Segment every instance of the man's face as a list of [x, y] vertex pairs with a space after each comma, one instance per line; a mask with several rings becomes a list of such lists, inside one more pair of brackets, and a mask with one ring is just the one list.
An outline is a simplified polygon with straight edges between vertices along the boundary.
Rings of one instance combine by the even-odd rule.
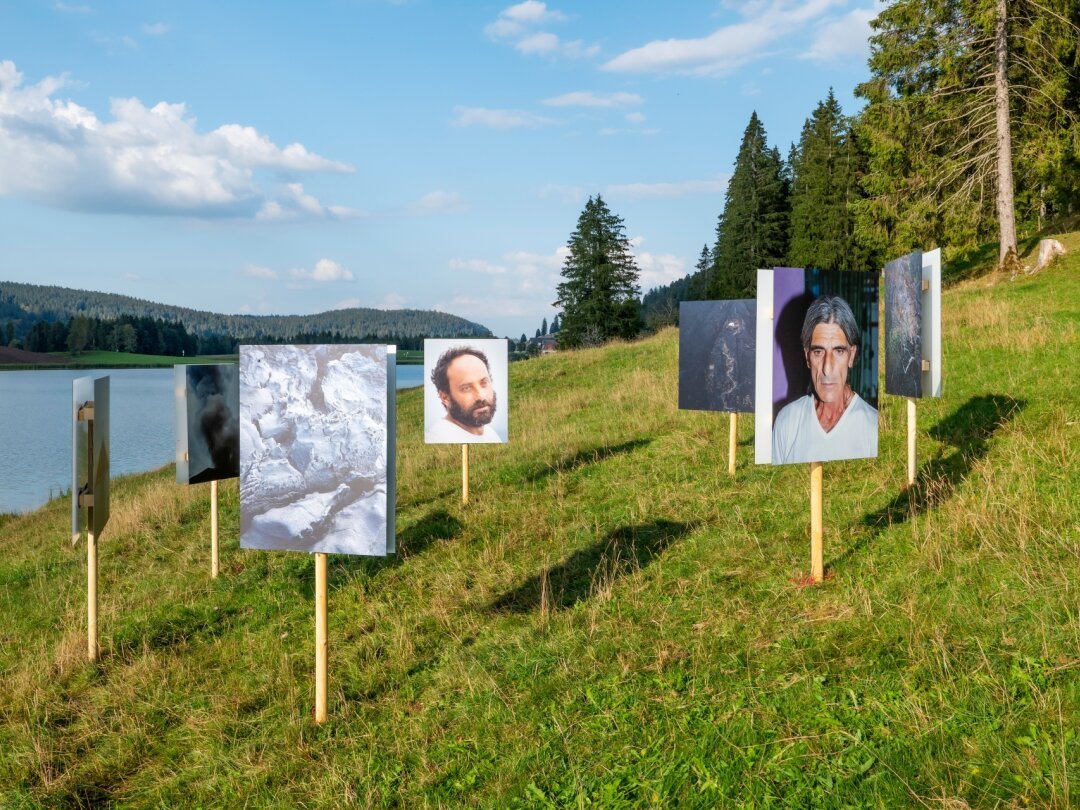
[[857, 347], [849, 344], [843, 330], [836, 323], [821, 323], [816, 325], [813, 331], [809, 349], [805, 351], [807, 363], [810, 369], [813, 387], [818, 399], [827, 404], [842, 403], [846, 386], [847, 376], [855, 361]]
[[495, 413], [496, 397], [487, 368], [483, 361], [474, 355], [464, 354], [452, 361], [447, 370], [449, 392], [438, 391], [441, 402], [452, 419], [467, 427], [481, 427], [490, 423]]

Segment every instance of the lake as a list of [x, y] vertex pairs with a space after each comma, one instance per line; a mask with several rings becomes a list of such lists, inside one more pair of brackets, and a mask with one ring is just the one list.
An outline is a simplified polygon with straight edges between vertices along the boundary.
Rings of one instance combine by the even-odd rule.
[[[173, 369], [0, 371], [0, 513], [32, 511], [71, 486], [71, 412], [72, 380], [84, 376], [110, 376], [111, 474], [115, 476], [154, 469], [174, 461], [175, 445], [175, 405], [173, 395]], [[423, 365], [398, 365], [397, 372], [398, 390], [422, 385]]]

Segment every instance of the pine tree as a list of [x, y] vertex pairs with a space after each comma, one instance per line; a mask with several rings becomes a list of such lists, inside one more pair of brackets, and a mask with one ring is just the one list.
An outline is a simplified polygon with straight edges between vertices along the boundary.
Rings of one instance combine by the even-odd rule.
[[558, 315], [556, 314], [553, 319], [550, 329], [550, 334], [553, 335], [557, 334], [560, 330], [560, 324]]
[[1080, 1], [1063, 0], [1056, 11], [1034, 0], [895, 0], [872, 22], [871, 79], [858, 87], [856, 93], [869, 102], [859, 118], [859, 130], [869, 152], [868, 172], [863, 184], [870, 197], [857, 205], [859, 235], [893, 254], [929, 244], [971, 245], [997, 236], [1002, 264], [1014, 260], [1017, 241], [1016, 213], [1029, 225], [1051, 212], [1065, 212], [1078, 201], [1075, 168], [1078, 135], [1076, 63]]
[[712, 254], [707, 244], [704, 244], [698, 261], [695, 266], [695, 270], [689, 286], [687, 300], [702, 300], [706, 299], [712, 264]]
[[632, 338], [640, 331], [641, 323], [638, 278], [639, 271], [632, 255], [621, 218], [611, 212], [601, 197], [589, 198], [568, 243], [569, 252], [562, 269], [563, 282], [558, 285], [556, 306], [561, 307], [559, 341], [560, 347], [574, 347], [599, 344], [613, 338]]
[[706, 290], [708, 298], [721, 299], [740, 298], [752, 295], [756, 287], [756, 270], [782, 264], [787, 254], [789, 214], [789, 184], [785, 167], [778, 150], [767, 146], [765, 129], [754, 111], [745, 130], [725, 197], [724, 209], [718, 221], [712, 259], [712, 272]]
[[792, 176], [790, 235], [788, 265], [835, 269], [870, 269], [877, 266], [875, 259], [856, 242], [854, 231], [854, 202], [862, 197], [859, 183], [863, 158], [856, 136], [830, 88], [827, 99], [820, 103], [804, 124], [799, 144], [792, 147], [789, 163]]
[[537, 337], [544, 335], [549, 335], [548, 328], [548, 322], [545, 316], [543, 319], [541, 328], [537, 335]]

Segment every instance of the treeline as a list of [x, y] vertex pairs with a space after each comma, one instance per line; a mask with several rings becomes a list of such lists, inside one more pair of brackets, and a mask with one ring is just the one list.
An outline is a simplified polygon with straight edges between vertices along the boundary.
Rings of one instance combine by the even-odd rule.
[[39, 320], [32, 325], [20, 343], [15, 337], [14, 321], [8, 320], [0, 329], [0, 335], [4, 340], [4, 345], [14, 345], [33, 352], [66, 352], [78, 354], [84, 351], [110, 351], [173, 356], [190, 356], [235, 353], [237, 342], [225, 336], [215, 335], [196, 336], [187, 332], [183, 325], [145, 317], [123, 316], [114, 320], [107, 320], [77, 316], [67, 322]]
[[872, 23], [870, 78], [854, 90], [866, 104], [857, 116], [845, 116], [832, 92], [815, 107], [786, 157], [768, 143], [764, 123], [753, 113], [744, 133], [714, 235], [704, 245], [693, 273], [671, 284], [651, 290], [642, 297], [643, 317], [651, 327], [675, 322], [680, 300], [753, 297], [757, 268], [788, 265], [844, 269], [878, 269], [887, 260], [917, 248], [943, 247], [947, 253], [998, 241], [1001, 265], [1016, 263], [1018, 239], [1080, 211], [1080, 0], [1064, 0], [1052, 9], [1034, 0], [994, 4], [957, 0], [893, 0]]
[[16, 341], [22, 341], [38, 321], [67, 324], [72, 318], [81, 317], [103, 321], [117, 321], [126, 316], [182, 326], [189, 335], [209, 339], [217, 335], [247, 342], [299, 342], [301, 337], [325, 333], [356, 341], [366, 337], [380, 340], [421, 338], [425, 336], [452, 337], [489, 337], [492, 332], [482, 325], [447, 313], [416, 309], [384, 310], [357, 308], [335, 310], [309, 315], [227, 315], [155, 303], [127, 296], [57, 287], [0, 281], [0, 324], [12, 323]]
[[327, 331], [300, 333], [288, 338], [281, 337], [249, 336], [238, 339], [223, 335], [191, 335], [182, 325], [151, 318], [126, 316], [113, 320], [107, 320], [78, 316], [67, 321], [36, 321], [21, 342], [14, 337], [14, 322], [10, 320], [0, 326], [0, 340], [3, 344], [35, 352], [67, 352], [76, 355], [84, 351], [109, 351], [172, 356], [190, 356], [236, 354], [241, 343], [281, 344], [286, 343], [308, 344], [391, 343], [402, 349], [422, 350], [425, 336], [405, 336], [345, 335]]

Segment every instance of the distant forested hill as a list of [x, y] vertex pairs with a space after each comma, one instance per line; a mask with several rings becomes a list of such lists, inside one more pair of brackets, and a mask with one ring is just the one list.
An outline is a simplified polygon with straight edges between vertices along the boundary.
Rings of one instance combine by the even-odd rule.
[[126, 316], [151, 319], [181, 324], [194, 336], [218, 335], [246, 341], [268, 340], [273, 341], [292, 340], [298, 336], [327, 334], [355, 338], [386, 338], [491, 336], [490, 330], [480, 324], [449, 314], [426, 310], [383, 310], [360, 308], [336, 310], [310, 315], [227, 315], [162, 304], [122, 295], [58, 287], [0, 281], [0, 329], [12, 321], [15, 337], [25, 336], [36, 322], [66, 322], [76, 317], [114, 321]]

